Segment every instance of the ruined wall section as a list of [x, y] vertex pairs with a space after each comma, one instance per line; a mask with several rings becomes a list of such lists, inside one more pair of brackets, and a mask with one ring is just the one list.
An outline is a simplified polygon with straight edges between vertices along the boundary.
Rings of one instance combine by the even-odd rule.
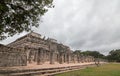
[[9, 47], [22, 48], [24, 47], [27, 42], [26, 39], [27, 41], [28, 37], [25, 37], [23, 38], [19, 40], [19, 39], [7, 45]]
[[41, 47], [43, 50], [40, 50], [44, 52], [49, 51], [49, 47], [47, 42], [48, 41], [42, 38], [41, 39], [41, 35], [34, 33], [30, 33], [24, 36], [9, 44], [7, 46], [11, 47], [20, 48], [24, 49], [26, 53], [28, 62], [30, 62], [30, 63], [35, 61], [36, 63], [36, 61], [38, 57], [37, 58], [38, 52], [38, 51]]
[[[46, 38], [48, 39], [44, 38], [46, 37], [42, 38], [41, 35], [33, 32], [31, 33], [30, 33], [18, 39], [12, 43], [11, 43], [6, 46], [18, 48], [23, 48], [26, 52], [28, 61], [30, 61], [30, 62], [34, 60], [36, 61], [38, 57], [38, 52], [40, 48], [42, 48], [42, 50], [40, 50], [43, 54], [44, 53], [47, 59], [43, 59], [44, 61], [46, 60], [50, 61], [51, 65], [52, 64], [55, 62], [65, 63], [69, 63], [71, 59], [71, 51], [69, 47], [65, 45], [58, 43], [57, 40], [50, 38]], [[40, 58], [42, 58], [41, 54], [40, 53]]]
[[48, 46], [46, 42], [47, 41], [43, 39], [40, 37], [42, 36], [36, 33], [31, 33], [29, 34], [28, 34], [24, 36], [9, 44], [7, 46], [11, 47], [20, 48], [24, 48], [28, 46], [33, 46], [35, 48], [42, 47], [49, 48], [46, 46]]
[[25, 55], [24, 50], [20, 49], [13, 48], [4, 46], [5, 45], [0, 45], [0, 67], [5, 67], [18, 66], [26, 66], [27, 64], [26, 53]]

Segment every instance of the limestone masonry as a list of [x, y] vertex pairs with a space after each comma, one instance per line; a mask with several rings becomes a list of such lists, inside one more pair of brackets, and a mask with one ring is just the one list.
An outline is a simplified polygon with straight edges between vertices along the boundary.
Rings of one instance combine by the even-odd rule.
[[51, 64], [59, 63], [61, 64], [66, 63], [70, 64], [68, 63], [74, 63], [87, 62], [91, 62], [95, 59], [93, 57], [89, 56], [81, 56], [73, 53], [73, 52], [68, 46], [58, 43], [57, 40], [49, 38], [48, 39], [42, 38], [40, 34], [33, 32], [32, 32], [28, 34], [7, 45], [6, 46], [2, 45], [0, 45], [0, 67], [15, 66], [27, 66], [27, 64], [37, 63], [35, 64], [37, 65], [41, 65], [47, 62], [47, 63], [49, 62]]

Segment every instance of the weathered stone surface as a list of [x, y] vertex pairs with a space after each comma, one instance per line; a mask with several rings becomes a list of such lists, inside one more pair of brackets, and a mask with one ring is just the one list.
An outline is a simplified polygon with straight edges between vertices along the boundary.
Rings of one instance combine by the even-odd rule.
[[2, 45], [0, 45], [0, 67], [14, 66], [24, 66], [28, 64], [26, 64], [27, 58], [25, 57], [27, 57], [24, 51], [25, 50], [13, 48]]
[[75, 54], [74, 55], [72, 51], [68, 46], [58, 43], [57, 40], [50, 38], [46, 39], [44, 36], [42, 39], [41, 35], [33, 32], [32, 32], [28, 34], [7, 45], [8, 46], [4, 46], [0, 47], [0, 49], [3, 49], [1, 50], [0, 51], [0, 57], [1, 55], [0, 62], [1, 60], [0, 65], [1, 66], [18, 66], [27, 65], [29, 62], [29, 64], [36, 63], [38, 65], [44, 64], [45, 62], [49, 62], [50, 64], [54, 64], [56, 62], [61, 64], [64, 63], [76, 63], [76, 62], [78, 63], [83, 62], [92, 61], [92, 58], [90, 57], [86, 57]]

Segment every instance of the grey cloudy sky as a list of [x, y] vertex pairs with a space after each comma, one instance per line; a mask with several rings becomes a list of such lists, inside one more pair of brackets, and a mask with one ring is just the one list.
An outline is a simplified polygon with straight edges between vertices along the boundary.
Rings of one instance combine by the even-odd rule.
[[[42, 23], [40, 23], [40, 27], [36, 29], [34, 28], [33, 28], [35, 32], [39, 33], [48, 37], [50, 37], [54, 38], [58, 40], [58, 42], [63, 43], [70, 46], [72, 50], [73, 49], [90, 50], [97, 50], [104, 54], [106, 54], [112, 49], [116, 49], [120, 48], [120, 0], [54, 0], [54, 2], [55, 8], [49, 9], [49, 10], [45, 15], [43, 18]], [[22, 36], [26, 34], [27, 33], [23, 33], [19, 35], [16, 35], [5, 40], [0, 42], [1, 43], [5, 44], [9, 43]]]

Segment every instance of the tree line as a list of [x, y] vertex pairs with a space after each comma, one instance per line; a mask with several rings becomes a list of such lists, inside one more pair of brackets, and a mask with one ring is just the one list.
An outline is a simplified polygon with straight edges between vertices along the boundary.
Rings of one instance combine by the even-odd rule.
[[95, 51], [87, 51], [75, 50], [74, 53], [77, 54], [87, 56], [92, 56], [92, 57], [106, 60], [109, 62], [120, 62], [120, 49], [115, 49], [117, 50], [111, 50], [107, 56], [104, 56], [106, 55], [99, 53], [101, 52]]
[[118, 49], [110, 51], [108, 56], [105, 58], [108, 59], [109, 62], [120, 62], [120, 49]]
[[91, 56], [95, 58], [98, 58], [105, 59], [105, 56], [99, 52], [97, 51], [86, 51], [76, 50], [72, 53], [81, 55], [86, 56]]

